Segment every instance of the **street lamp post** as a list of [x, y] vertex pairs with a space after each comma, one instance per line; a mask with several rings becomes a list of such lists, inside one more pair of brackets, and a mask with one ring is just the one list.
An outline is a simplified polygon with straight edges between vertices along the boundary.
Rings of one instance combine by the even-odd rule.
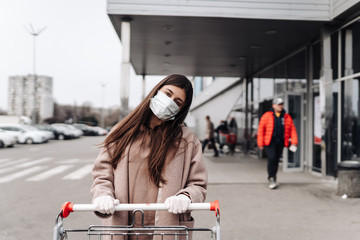
[[30, 34], [33, 36], [33, 78], [34, 76], [33, 85], [33, 98], [34, 98], [33, 102], [32, 119], [32, 123], [35, 124], [36, 122], [36, 107], [37, 103], [36, 102], [37, 88], [36, 84], [37, 84], [36, 65], [36, 37], [40, 35], [46, 28], [47, 27], [43, 27], [42, 29], [35, 30], [32, 25], [33, 24], [29, 24], [29, 28], [24, 27], [28, 32]]
[[102, 99], [101, 114], [101, 123], [100, 123], [102, 127], [105, 127], [105, 116], [104, 116], [105, 114], [104, 110], [105, 106], [104, 107], [105, 103], [105, 88], [107, 84], [108, 83], [103, 82], [101, 83], [100, 84], [102, 88]]

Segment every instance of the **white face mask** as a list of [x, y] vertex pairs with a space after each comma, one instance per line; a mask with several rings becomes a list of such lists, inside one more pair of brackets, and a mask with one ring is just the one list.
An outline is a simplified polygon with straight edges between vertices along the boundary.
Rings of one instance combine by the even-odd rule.
[[174, 101], [170, 98], [160, 91], [158, 91], [157, 95], [150, 99], [150, 108], [156, 117], [157, 117], [162, 120], [173, 120], [175, 119], [175, 115], [178, 113], [180, 109]]

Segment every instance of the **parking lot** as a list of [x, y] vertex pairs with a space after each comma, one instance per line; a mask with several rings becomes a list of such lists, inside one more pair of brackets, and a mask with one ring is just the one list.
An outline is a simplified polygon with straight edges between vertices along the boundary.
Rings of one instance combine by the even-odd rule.
[[[280, 171], [281, 187], [275, 191], [268, 190], [265, 174], [266, 161], [237, 153], [233, 156], [223, 155], [217, 158], [212, 157], [212, 152], [208, 151], [204, 155], [209, 175], [207, 201], [220, 200], [222, 239], [325, 239], [357, 239], [359, 231], [359, 199], [350, 199], [344, 200], [336, 195], [336, 181], [323, 179], [306, 173], [285, 173]], [[67, 141], [52, 140], [46, 144], [21, 144], [14, 147], [0, 149], [0, 186], [1, 192], [0, 217], [0, 240], [36, 239], [40, 240], [51, 239], [56, 217], [63, 203], [69, 201], [75, 203], [90, 203], [91, 199], [90, 188], [92, 183], [90, 169], [99, 151], [99, 145], [105, 138], [100, 136], [96, 137], [85, 137]], [[92, 212], [89, 213], [72, 213], [64, 222], [64, 227], [77, 228], [84, 228], [101, 222]], [[197, 212], [193, 214], [198, 227], [211, 227], [214, 223], [213, 213], [203, 212]], [[86, 239], [86, 235], [79, 237], [74, 239]], [[194, 238], [199, 240], [204, 238]]]
[[[98, 145], [104, 140], [104, 136], [83, 136], [77, 139], [60, 141], [56, 140], [51, 140], [45, 144], [17, 144], [12, 148], [4, 148], [0, 149], [0, 186], [1, 192], [0, 217], [0, 239], [14, 240], [23, 239], [51, 239], [56, 215], [57, 215], [62, 204], [67, 201], [78, 203], [89, 203], [91, 199], [90, 189], [91, 185], [91, 167], [98, 153], [99, 149]], [[91, 212], [84, 216], [79, 216], [83, 225], [98, 224], [99, 220]], [[70, 219], [69, 225], [72, 220], [76, 223], [79, 218], [75, 216]]]

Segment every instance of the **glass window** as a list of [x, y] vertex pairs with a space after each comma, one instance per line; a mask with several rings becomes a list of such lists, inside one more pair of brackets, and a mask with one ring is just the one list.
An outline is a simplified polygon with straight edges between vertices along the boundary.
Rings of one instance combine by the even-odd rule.
[[360, 157], [360, 129], [359, 103], [359, 95], [360, 91], [359, 86], [359, 79], [352, 79], [344, 82], [344, 92], [342, 108], [342, 160], [348, 160], [355, 159]]
[[[345, 160], [358, 159], [360, 156], [360, 111], [360, 98], [359, 100], [360, 88], [359, 79], [349, 79], [341, 83], [343, 87], [342, 92], [342, 112], [341, 119], [342, 123], [341, 149], [341, 161]], [[342, 66], [343, 72], [342, 76], [346, 76], [358, 73], [360, 72], [360, 22], [355, 22], [342, 31], [342, 44], [341, 49], [343, 54], [342, 56], [343, 62]]]
[[358, 21], [351, 25], [353, 42], [352, 57], [353, 55], [353, 67], [354, 73], [356, 73], [360, 72], [360, 21], [359, 23]]

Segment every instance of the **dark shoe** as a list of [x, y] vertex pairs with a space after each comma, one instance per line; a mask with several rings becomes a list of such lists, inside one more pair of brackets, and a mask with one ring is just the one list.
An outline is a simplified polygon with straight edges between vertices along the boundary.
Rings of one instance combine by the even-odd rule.
[[219, 154], [214, 154], [213, 157], [219, 157]]

